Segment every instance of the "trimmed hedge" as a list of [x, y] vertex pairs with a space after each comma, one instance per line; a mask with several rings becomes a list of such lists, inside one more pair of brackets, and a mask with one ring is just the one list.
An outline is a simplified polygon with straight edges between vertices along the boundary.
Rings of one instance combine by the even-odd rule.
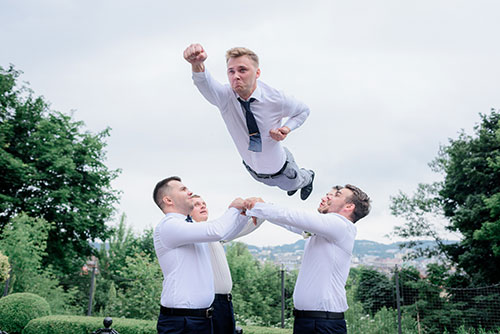
[[[104, 317], [71, 316], [59, 315], [55, 315], [35, 319], [29, 322], [22, 334], [66, 334], [70, 333], [75, 334], [89, 334], [96, 330], [104, 327], [103, 323]], [[138, 320], [134, 319], [112, 318], [113, 322], [110, 328], [113, 328], [121, 334], [157, 334], [156, 325], [157, 321]]]
[[[89, 334], [96, 330], [104, 327], [103, 324], [104, 317], [69, 316], [57, 315], [52, 316], [48, 316], [31, 320], [25, 328], [22, 334]], [[113, 318], [113, 322], [110, 328], [117, 330], [121, 334], [156, 334], [156, 320], [152, 321], [131, 319]], [[252, 326], [242, 326], [244, 334], [291, 334], [293, 329], [285, 329], [264, 327]]]
[[251, 326], [241, 326], [243, 329], [243, 334], [292, 334], [293, 330], [294, 329], [285, 329], [269, 327]]
[[29, 293], [15, 293], [0, 299], [0, 329], [11, 334], [21, 333], [22, 329], [33, 319], [49, 315], [51, 314], [49, 305], [45, 299], [35, 294]]

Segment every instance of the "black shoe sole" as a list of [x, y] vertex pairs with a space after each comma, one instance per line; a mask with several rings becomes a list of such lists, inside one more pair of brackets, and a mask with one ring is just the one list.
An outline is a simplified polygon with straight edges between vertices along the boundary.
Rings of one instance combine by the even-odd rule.
[[310, 183], [306, 186], [301, 189], [300, 196], [302, 200], [306, 200], [310, 195], [312, 193], [313, 187], [313, 183], [315, 175], [315, 174], [311, 169], [312, 174], [312, 178]]

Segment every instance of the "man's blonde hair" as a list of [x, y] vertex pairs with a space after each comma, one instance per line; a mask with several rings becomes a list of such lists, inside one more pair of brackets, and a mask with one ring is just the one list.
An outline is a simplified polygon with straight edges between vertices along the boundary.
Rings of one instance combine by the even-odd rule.
[[230, 58], [237, 58], [243, 56], [248, 56], [257, 66], [258, 68], [259, 64], [259, 59], [256, 53], [255, 53], [251, 50], [247, 48], [241, 47], [236, 47], [229, 49], [226, 53], [226, 63], [228, 62]]

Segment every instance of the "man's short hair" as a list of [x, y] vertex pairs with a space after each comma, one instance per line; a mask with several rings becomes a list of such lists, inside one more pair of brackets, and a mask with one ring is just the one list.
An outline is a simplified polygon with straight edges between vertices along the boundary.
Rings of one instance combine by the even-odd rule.
[[228, 62], [230, 58], [237, 58], [243, 56], [248, 56], [255, 63], [258, 68], [259, 64], [259, 59], [256, 53], [255, 53], [251, 50], [247, 48], [241, 47], [236, 47], [229, 49], [226, 53], [226, 63]]
[[168, 187], [169, 182], [173, 181], [177, 181], [181, 182], [181, 178], [177, 176], [173, 176], [166, 178], [158, 182], [155, 187], [153, 193], [153, 199], [160, 209], [163, 210], [163, 198], [167, 192], [169, 185]]
[[346, 184], [343, 188], [349, 189], [353, 193], [351, 197], [347, 199], [347, 203], [351, 203], [355, 205], [355, 208], [352, 214], [352, 219], [354, 223], [367, 215], [370, 211], [371, 207], [370, 203], [370, 199], [367, 194], [357, 187], [350, 184]]

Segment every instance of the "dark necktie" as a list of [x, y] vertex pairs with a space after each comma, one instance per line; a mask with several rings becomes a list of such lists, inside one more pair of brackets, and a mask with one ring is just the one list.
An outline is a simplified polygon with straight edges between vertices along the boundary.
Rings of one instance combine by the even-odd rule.
[[187, 222], [191, 222], [192, 224], [193, 221], [190, 215], [187, 215], [186, 219], [184, 220]]
[[244, 109], [245, 113], [246, 121], [249, 134], [249, 145], [248, 150], [255, 152], [262, 152], [262, 147], [261, 136], [254, 116], [250, 108], [250, 103], [254, 102], [256, 99], [251, 97], [249, 101], [245, 101], [238, 97], [238, 100]]

